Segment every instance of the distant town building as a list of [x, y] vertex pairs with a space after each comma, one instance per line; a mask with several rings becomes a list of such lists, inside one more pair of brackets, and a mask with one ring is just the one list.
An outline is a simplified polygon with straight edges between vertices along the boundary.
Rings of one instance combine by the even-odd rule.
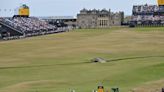
[[92, 10], [82, 9], [78, 15], [77, 13], [77, 26], [80, 28], [107, 28], [113, 26], [119, 26], [123, 23], [124, 19], [124, 12], [118, 12], [114, 13], [109, 10], [111, 9], [107, 10], [106, 9], [98, 10], [94, 9]]
[[72, 16], [51, 16], [47, 17], [40, 17], [38, 18], [46, 21], [51, 24], [56, 24], [54, 25], [59, 24], [61, 25], [59, 26], [67, 26], [72, 27], [76, 27], [77, 23], [76, 20], [78, 20], [74, 17]]

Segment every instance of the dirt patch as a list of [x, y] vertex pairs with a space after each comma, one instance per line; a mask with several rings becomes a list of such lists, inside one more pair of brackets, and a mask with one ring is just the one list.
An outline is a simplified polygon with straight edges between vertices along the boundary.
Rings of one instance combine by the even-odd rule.
[[163, 87], [164, 89], [164, 79], [160, 80], [151, 82], [148, 82], [144, 84], [143, 85], [138, 87], [131, 90], [131, 92], [161, 92], [162, 90]]
[[0, 92], [25, 92], [32, 87], [37, 85], [41, 86], [39, 85], [52, 86], [59, 84], [66, 84], [66, 82], [62, 81], [47, 80], [41, 80], [39, 81], [29, 81], [16, 84], [12, 85], [9, 86], [1, 89]]

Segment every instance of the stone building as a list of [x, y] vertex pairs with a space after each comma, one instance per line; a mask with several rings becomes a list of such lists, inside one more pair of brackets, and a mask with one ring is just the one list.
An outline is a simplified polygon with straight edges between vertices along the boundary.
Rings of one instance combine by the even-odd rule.
[[106, 9], [98, 10], [95, 9], [91, 10], [83, 9], [83, 11], [82, 9], [78, 15], [77, 13], [77, 26], [81, 28], [105, 28], [113, 26], [121, 26], [122, 22], [123, 24], [124, 17], [124, 13], [122, 12], [118, 12], [114, 13], [109, 10], [111, 9], [107, 10]]

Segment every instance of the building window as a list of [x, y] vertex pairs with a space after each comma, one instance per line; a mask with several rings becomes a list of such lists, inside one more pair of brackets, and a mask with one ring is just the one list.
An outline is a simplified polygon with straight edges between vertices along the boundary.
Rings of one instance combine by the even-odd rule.
[[84, 22], [86, 21], [81, 21], [82, 24], [86, 23]]

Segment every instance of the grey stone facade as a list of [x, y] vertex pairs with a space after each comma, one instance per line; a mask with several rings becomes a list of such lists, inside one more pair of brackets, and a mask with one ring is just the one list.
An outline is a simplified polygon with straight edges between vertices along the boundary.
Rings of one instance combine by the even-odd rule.
[[109, 10], [104, 9], [100, 10], [96, 10], [96, 9], [91, 10], [83, 9], [83, 11], [82, 9], [78, 15], [77, 13], [77, 23], [78, 27], [83, 28], [105, 28], [113, 26], [120, 26], [124, 19], [124, 13], [122, 12], [118, 12], [114, 13]]

